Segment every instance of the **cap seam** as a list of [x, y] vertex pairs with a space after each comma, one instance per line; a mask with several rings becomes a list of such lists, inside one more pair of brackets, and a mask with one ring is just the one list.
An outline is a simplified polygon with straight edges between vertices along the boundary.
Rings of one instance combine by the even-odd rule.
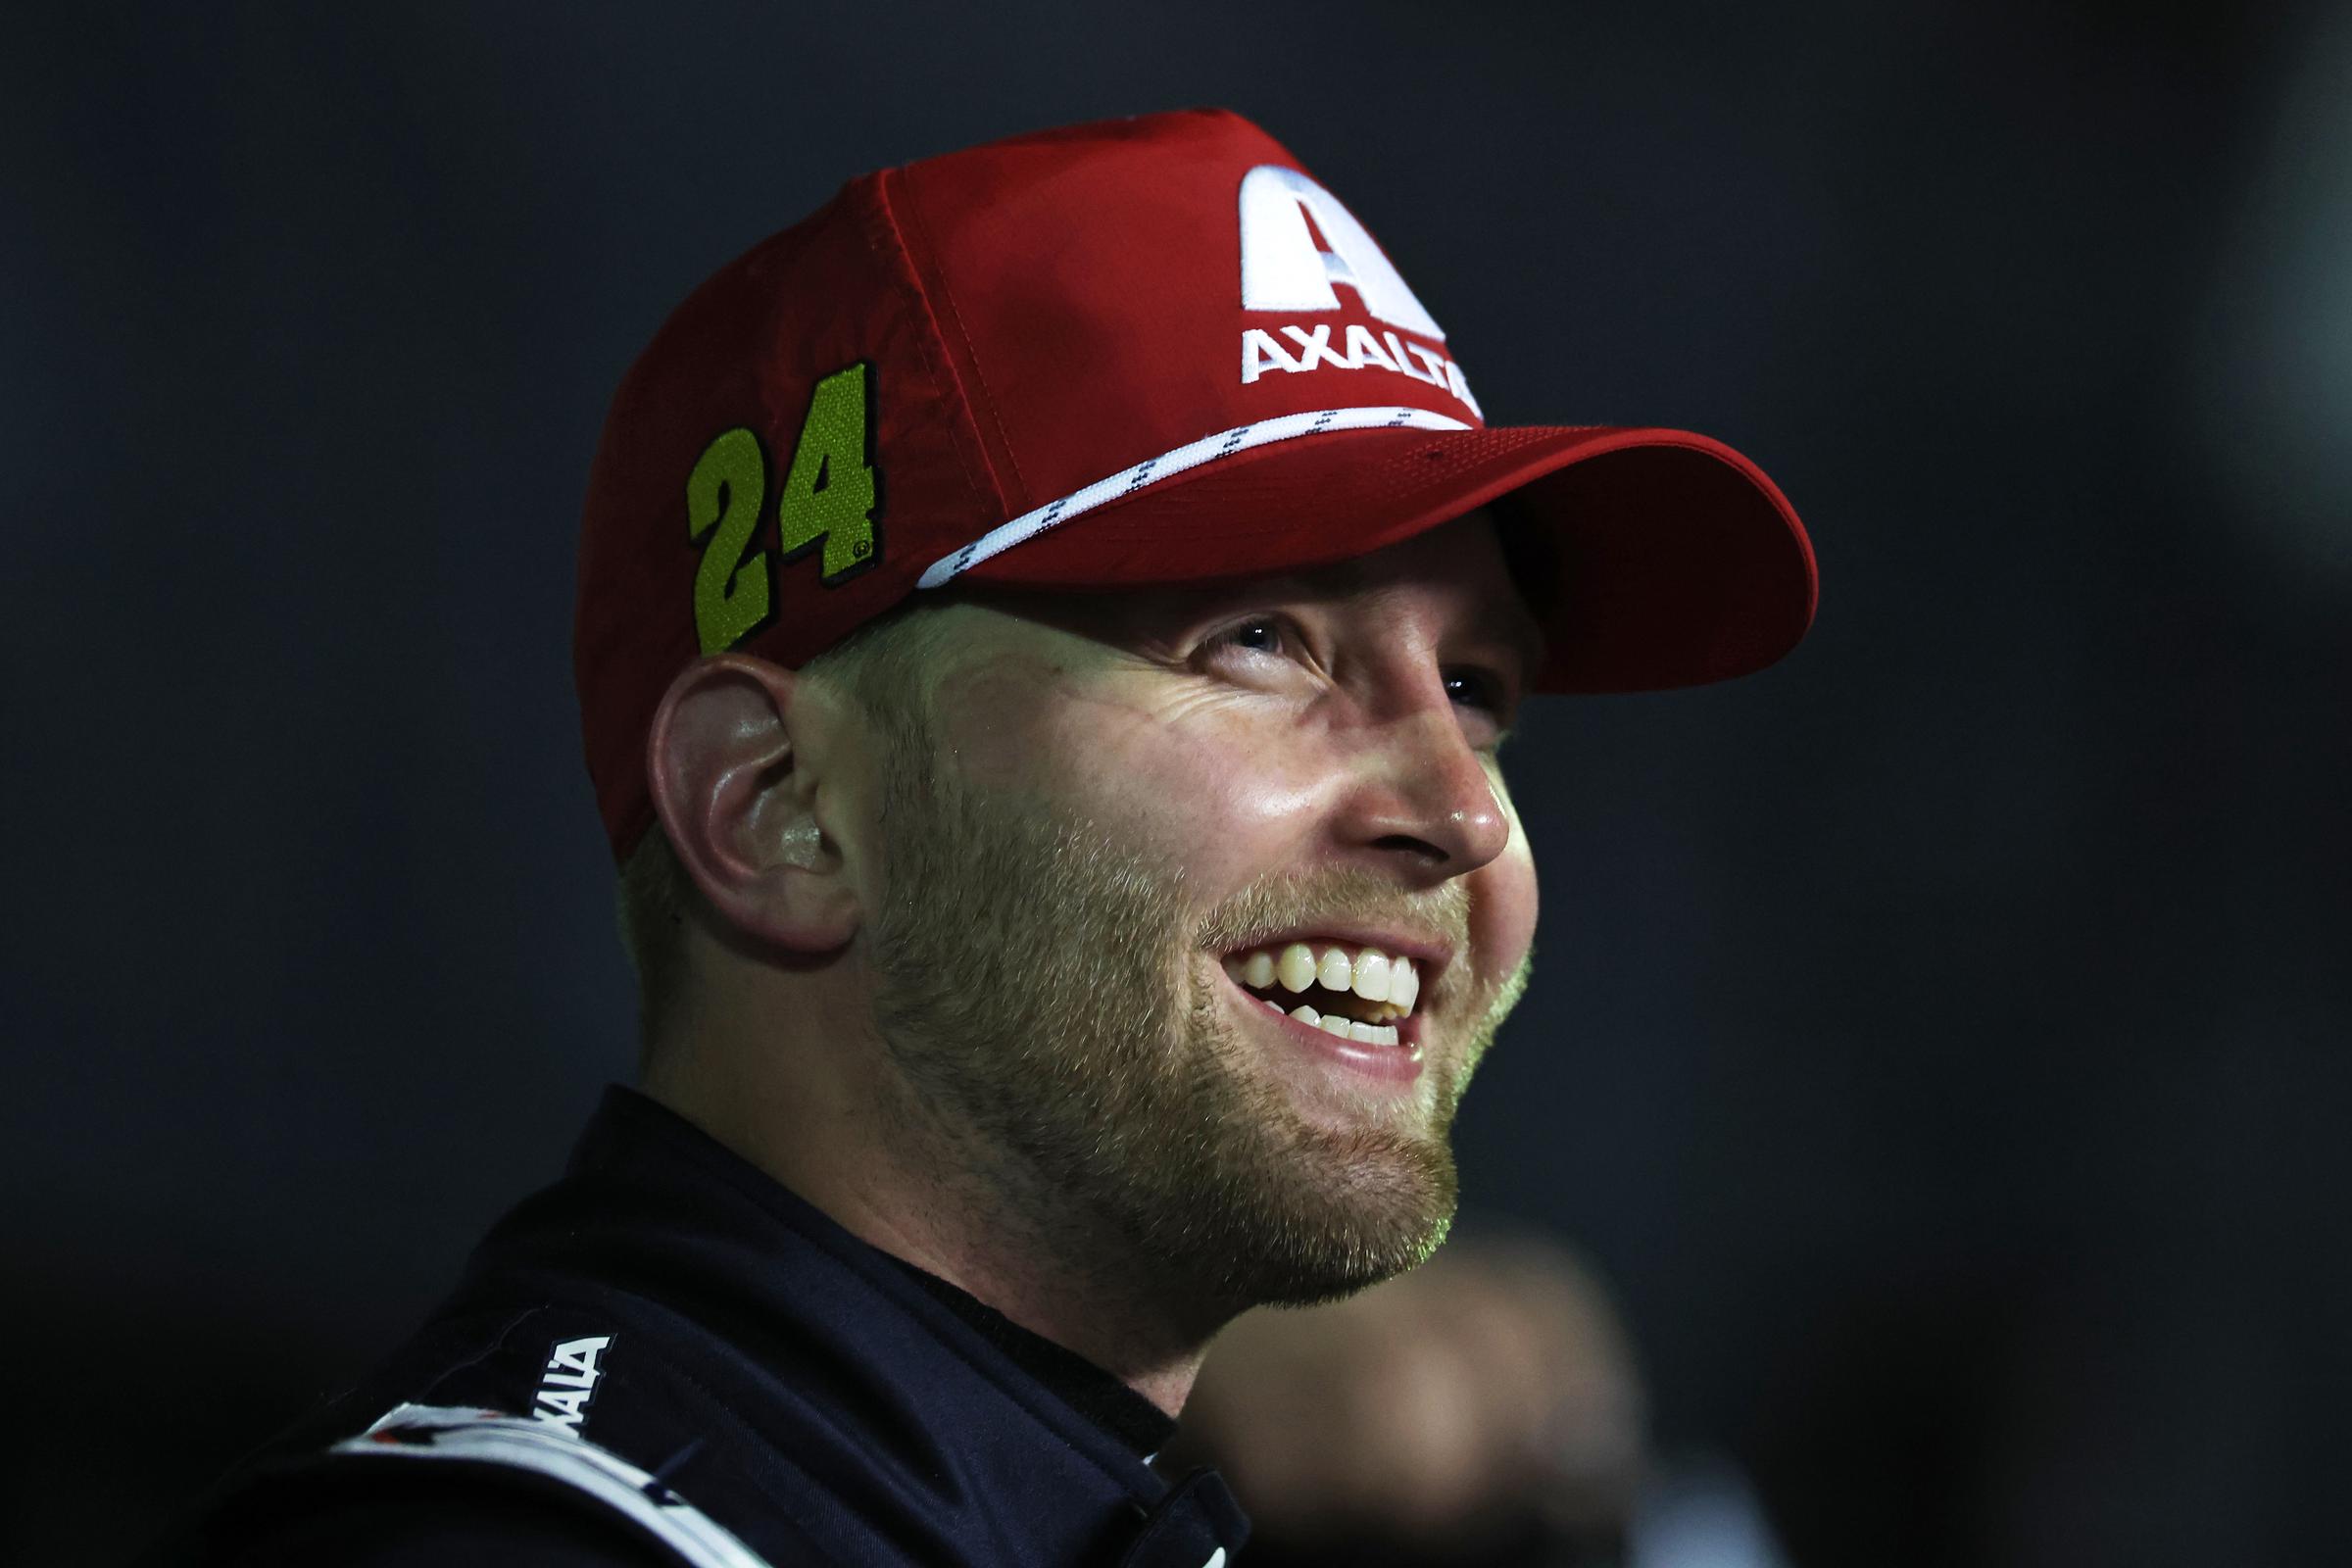
[[[953, 365], [943, 360], [944, 343], [939, 329], [938, 315], [923, 284], [920, 268], [899, 220], [890, 196], [890, 181], [901, 170], [878, 171], [874, 179], [874, 209], [899, 250], [898, 258], [884, 256], [870, 229], [865, 236], [868, 247], [884, 265], [901, 261], [916, 305], [929, 330], [916, 333], [935, 391], [943, 401], [958, 404], [968, 419], [972, 405]], [[968, 490], [985, 504], [992, 499], [1000, 511], [1008, 506], [1002, 487], [989, 467], [986, 452], [978, 453], [979, 468], [974, 468], [974, 454], [966, 450], [963, 432], [952, 428], [948, 435], [963, 471]]]
[[[932, 310], [935, 320], [942, 314], [952, 321], [964, 348], [976, 398], [966, 399], [984, 409], [995, 431], [1017, 493], [1003, 499], [1008, 514], [1026, 508], [1031, 494], [1009, 436], [987, 384], [976, 348], [956, 307], [943, 271], [939, 277], [937, 302], [932, 301], [924, 283], [920, 265], [914, 266], [916, 287]], [[907, 219], [921, 240], [923, 257], [937, 259], [937, 254], [917, 203], [909, 200]], [[898, 215], [886, 205], [886, 214], [897, 228]], [[903, 228], [900, 234], [902, 245], [906, 242]], [[895, 172], [906, 175], [909, 171], [903, 169]], [[909, 247], [910, 260], [915, 252]]]

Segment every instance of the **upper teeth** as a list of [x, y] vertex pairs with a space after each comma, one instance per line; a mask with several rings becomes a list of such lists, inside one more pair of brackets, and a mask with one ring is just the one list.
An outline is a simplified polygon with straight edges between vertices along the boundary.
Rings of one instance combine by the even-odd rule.
[[1327, 943], [1311, 945], [1303, 941], [1230, 955], [1223, 960], [1228, 973], [1243, 985], [1260, 989], [1278, 983], [1295, 994], [1318, 984], [1332, 991], [1349, 992], [1367, 1001], [1387, 1004], [1383, 1017], [1401, 1016], [1412, 1009], [1421, 985], [1411, 958], [1392, 956], [1370, 947], [1347, 948]]

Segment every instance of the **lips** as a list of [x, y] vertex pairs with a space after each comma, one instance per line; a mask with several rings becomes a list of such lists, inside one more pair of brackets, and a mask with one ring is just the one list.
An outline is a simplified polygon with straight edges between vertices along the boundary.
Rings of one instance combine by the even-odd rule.
[[1219, 956], [1230, 957], [1260, 949], [1278, 950], [1295, 942], [1307, 943], [1319, 952], [1327, 945], [1375, 949], [1388, 956], [1410, 957], [1426, 981], [1433, 981], [1449, 966], [1455, 951], [1452, 945], [1433, 934], [1402, 926], [1378, 929], [1342, 924], [1303, 926], [1285, 932], [1269, 933], [1230, 949]]
[[1300, 1048], [1323, 1060], [1341, 1064], [1361, 1075], [1396, 1087], [1418, 1082], [1424, 1067], [1422, 1013], [1415, 1013], [1397, 1021], [1398, 1041], [1394, 1045], [1369, 1045], [1342, 1039], [1277, 1011], [1244, 989], [1220, 969], [1220, 977], [1238, 1005], [1261, 1015], [1266, 1023]]

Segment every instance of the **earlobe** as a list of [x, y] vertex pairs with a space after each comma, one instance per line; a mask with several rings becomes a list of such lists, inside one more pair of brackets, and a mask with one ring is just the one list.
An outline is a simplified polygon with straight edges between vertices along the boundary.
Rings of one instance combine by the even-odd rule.
[[843, 850], [829, 819], [841, 781], [826, 773], [835, 733], [821, 694], [796, 673], [745, 655], [723, 655], [691, 664], [672, 681], [648, 730], [646, 763], [654, 808], [681, 864], [721, 920], [760, 946], [803, 954], [830, 953], [848, 943], [858, 924], [858, 902]]

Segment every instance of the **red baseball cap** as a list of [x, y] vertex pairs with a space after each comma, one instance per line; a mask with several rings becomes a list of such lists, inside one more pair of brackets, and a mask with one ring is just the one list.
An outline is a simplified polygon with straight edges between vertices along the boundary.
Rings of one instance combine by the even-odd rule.
[[700, 657], [738, 649], [795, 668], [914, 593], [958, 579], [1095, 591], [1297, 570], [1377, 551], [1499, 498], [1540, 550], [1512, 558], [1544, 620], [1550, 655], [1532, 691], [1593, 693], [1681, 687], [1748, 673], [1780, 659], [1809, 628], [1818, 591], [1812, 547], [1791, 506], [1754, 464], [1711, 438], [1662, 427], [1488, 426], [1446, 336], [1358, 220], [1263, 129], [1225, 110], [1189, 110], [1067, 127], [994, 142], [853, 178], [820, 210], [725, 266], [677, 308], [622, 379], [592, 466], [580, 551], [574, 656], [589, 769], [615, 858], [624, 858], [653, 818], [644, 749], [652, 717], [674, 673]]

